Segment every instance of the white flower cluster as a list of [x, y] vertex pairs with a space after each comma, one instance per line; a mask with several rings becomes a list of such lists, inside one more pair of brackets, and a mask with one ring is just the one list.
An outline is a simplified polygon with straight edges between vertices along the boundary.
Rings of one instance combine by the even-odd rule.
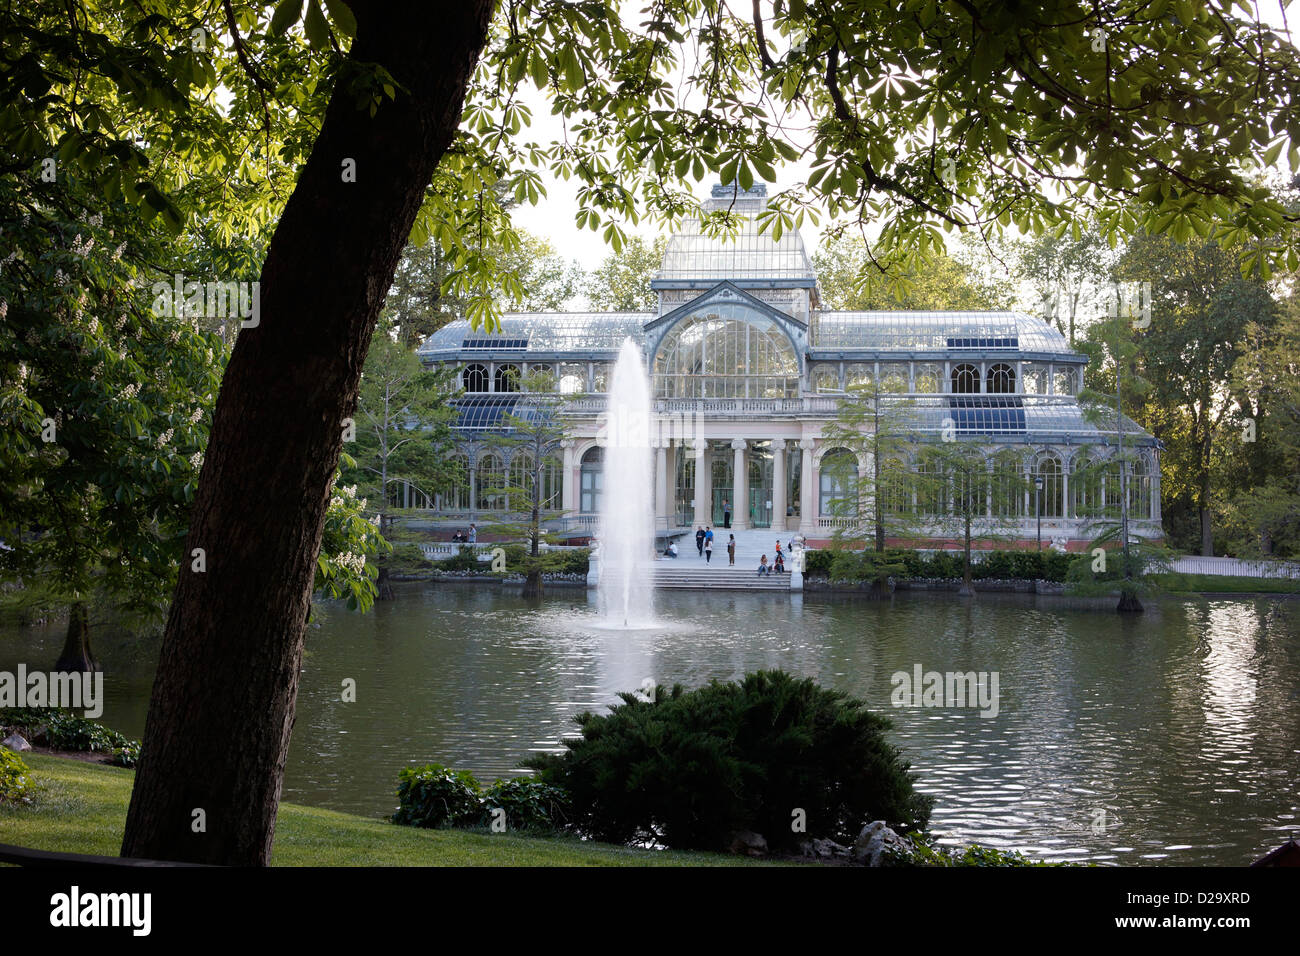
[[196, 469], [200, 469], [204, 460], [204, 456], [202, 452], [197, 452], [190, 457], [189, 461], [192, 467]]
[[174, 345], [179, 341], [180, 333], [180, 328], [173, 328], [168, 335], [168, 343]]
[[77, 234], [71, 246], [71, 250], [73, 254], [81, 257], [87, 256], [93, 247], [95, 240], [93, 236], [89, 236], [83, 241], [81, 235]]
[[0, 320], [4, 320], [6, 318], [8, 310], [8, 301], [0, 298]]
[[111, 257], [112, 261], [116, 261], [120, 258], [124, 251], [127, 243], [124, 241], [116, 248]]
[[90, 217], [88, 221], [91, 226], [97, 228], [102, 227], [103, 219], [102, 213], [96, 213]]
[[359, 575], [363, 573], [365, 567], [366, 559], [364, 554], [356, 555], [350, 552], [347, 552], [336, 557], [336, 564]]
[[168, 428], [163, 434], [159, 436], [157, 443], [157, 447], [161, 448], [167, 445], [167, 444], [171, 439], [173, 435], [173, 428]]
[[124, 388], [122, 392], [122, 397], [126, 399], [132, 399], [138, 394], [140, 386], [136, 383], [131, 383]]
[[126, 313], [121, 313], [118, 318], [116, 325], [116, 330], [120, 332], [124, 327], [126, 323], [127, 319]]
[[98, 318], [92, 318], [89, 324], [89, 332], [93, 335], [98, 334], [100, 326]]
[[196, 407], [189, 416], [188, 420], [190, 424], [195, 424], [202, 418], [202, 411], [201, 407]]

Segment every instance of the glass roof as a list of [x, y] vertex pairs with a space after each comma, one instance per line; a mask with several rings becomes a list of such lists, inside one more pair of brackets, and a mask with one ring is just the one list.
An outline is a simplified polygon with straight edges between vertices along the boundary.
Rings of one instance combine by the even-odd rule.
[[[1060, 442], [1068, 439], [1071, 444], [1114, 444], [1117, 440], [1114, 409], [1100, 408], [1096, 422], [1091, 420], [1073, 398], [1018, 396], [935, 395], [886, 402], [905, 424], [904, 429], [915, 433], [919, 440], [941, 440], [946, 427], [950, 427], [957, 438], [991, 437], [1003, 440], [1016, 439], [1026, 442]], [[1155, 445], [1155, 437], [1124, 415], [1123, 428], [1126, 444]]]
[[773, 240], [770, 231], [760, 234], [758, 221], [750, 215], [740, 217], [740, 229], [733, 235], [726, 237], [710, 237], [702, 233], [700, 219], [684, 220], [678, 232], [669, 238], [660, 270], [655, 279], [671, 281], [700, 280], [707, 281], [796, 280], [812, 286], [817, 278], [798, 230], [786, 231], [777, 242]]
[[417, 351], [424, 356], [472, 351], [512, 351], [572, 353], [617, 351], [628, 336], [641, 343], [643, 325], [655, 317], [655, 313], [504, 313], [494, 334], [471, 328], [467, 320], [455, 320], [429, 336]]
[[554, 418], [553, 406], [526, 401], [527, 397], [516, 393], [507, 395], [474, 396], [459, 398], [453, 403], [457, 411], [457, 419], [452, 427], [464, 431], [500, 430], [510, 428], [512, 423], [508, 415], [523, 421], [549, 420]]
[[871, 311], [867, 312], [822, 312], [813, 314], [812, 349], [819, 350], [986, 351], [1072, 353], [1065, 337], [1043, 319], [1012, 311]]

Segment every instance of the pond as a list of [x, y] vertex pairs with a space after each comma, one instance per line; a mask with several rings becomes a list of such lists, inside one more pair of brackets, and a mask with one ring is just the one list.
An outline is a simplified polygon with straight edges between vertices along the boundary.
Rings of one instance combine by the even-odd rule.
[[[554, 591], [538, 605], [492, 587], [401, 585], [395, 599], [362, 616], [333, 604], [320, 606], [309, 637], [283, 799], [378, 817], [392, 812], [397, 773], [402, 766], [437, 762], [472, 771], [483, 781], [516, 774], [527, 755], [556, 748], [578, 712], [606, 707], [647, 680], [693, 686], [777, 666], [858, 696], [895, 721], [892, 735], [919, 775], [919, 788], [937, 798], [931, 826], [945, 843], [977, 842], [1045, 858], [1116, 864], [1244, 865], [1300, 830], [1300, 602], [1269, 599], [1171, 599], [1149, 602], [1147, 614], [1126, 618], [1047, 597], [983, 594], [968, 602], [946, 594], [900, 594], [886, 602], [759, 592], [660, 592], [656, 630], [601, 629], [585, 591]], [[141, 736], [157, 645], [122, 634], [103, 633], [96, 648], [106, 672], [107, 703], [102, 721], [132, 736]], [[997, 675], [997, 714], [974, 707], [894, 707], [895, 673], [912, 674], [922, 672], [984, 672]], [[19, 661], [48, 670], [62, 645], [59, 626], [0, 630], [0, 669], [13, 670]], [[342, 702], [346, 679], [356, 681], [356, 703]]]

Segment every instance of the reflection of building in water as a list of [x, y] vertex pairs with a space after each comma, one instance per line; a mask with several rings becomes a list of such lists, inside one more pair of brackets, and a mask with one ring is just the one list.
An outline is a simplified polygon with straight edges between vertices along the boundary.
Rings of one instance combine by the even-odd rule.
[[[944, 437], [981, 440], [987, 455], [986, 514], [1002, 533], [1032, 547], [1041, 510], [1043, 541], [1080, 548], [1119, 513], [1122, 491], [1113, 411], [1109, 423], [1086, 420], [1077, 399], [1086, 362], [1047, 321], [1017, 312], [838, 312], [821, 309], [817, 278], [797, 230], [772, 240], [752, 217], [768, 202], [761, 184], [734, 201], [745, 225], [730, 241], [704, 236], [697, 221], [689, 221], [670, 239], [652, 287], [659, 295], [659, 311], [643, 313], [507, 313], [491, 335], [456, 320], [428, 337], [418, 352], [428, 365], [456, 365], [465, 394], [459, 401], [459, 459], [463, 480], [450, 496], [413, 501], [410, 489], [399, 489], [398, 506], [428, 505], [458, 521], [511, 506], [495, 491], [529, 470], [529, 450], [497, 442], [506, 416], [522, 409], [519, 379], [534, 372], [547, 372], [566, 401], [561, 412], [567, 438], [544, 472], [546, 502], [572, 525], [593, 526], [603, 489], [601, 425], [607, 376], [621, 344], [629, 336], [640, 343], [652, 375], [656, 406], [655, 502], [659, 529], [723, 523], [723, 502], [731, 505], [734, 527], [803, 532], [814, 544], [846, 519], [837, 505], [854, 475], [872, 464], [824, 437], [848, 388], [880, 393], [906, 417], [913, 452], [884, 464], [893, 473], [925, 468], [925, 446]], [[1154, 437], [1123, 418], [1130, 518], [1135, 535], [1160, 537], [1158, 449]], [[950, 512], [949, 494], [891, 494], [888, 507], [918, 516]], [[708, 208], [725, 208], [734, 202], [731, 187], [716, 187]]]

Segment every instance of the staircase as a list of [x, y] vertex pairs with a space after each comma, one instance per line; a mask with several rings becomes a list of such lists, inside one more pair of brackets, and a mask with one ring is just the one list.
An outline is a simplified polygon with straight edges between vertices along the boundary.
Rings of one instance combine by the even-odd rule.
[[677, 562], [669, 560], [657, 562], [654, 568], [654, 586], [659, 589], [713, 589], [790, 591], [790, 573], [778, 574], [774, 573], [760, 577], [755, 568], [727, 567], [724, 554], [721, 564], [706, 565], [702, 562], [690, 562], [680, 567], [673, 567]]

